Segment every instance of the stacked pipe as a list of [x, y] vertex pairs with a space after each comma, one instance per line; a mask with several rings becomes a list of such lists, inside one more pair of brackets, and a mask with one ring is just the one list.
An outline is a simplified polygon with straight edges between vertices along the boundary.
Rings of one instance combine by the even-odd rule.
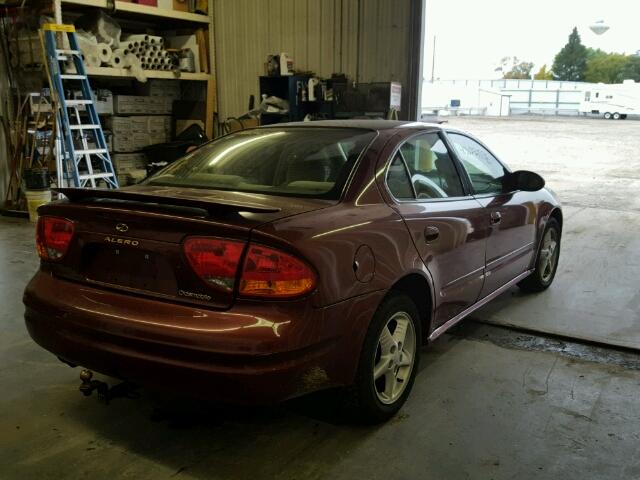
[[138, 59], [143, 70], [158, 70], [169, 71], [174, 68], [174, 63], [171, 55], [168, 51], [164, 49], [164, 38], [157, 36], [140, 34], [130, 35], [120, 42], [120, 48], [114, 52], [115, 59], [111, 62], [118, 62], [128, 57], [133, 56]]
[[104, 64], [109, 64], [112, 57], [112, 50], [111, 46], [105, 43], [99, 43], [94, 36], [86, 34], [78, 34], [77, 37], [78, 43], [82, 52], [85, 65], [91, 67], [98, 67]]

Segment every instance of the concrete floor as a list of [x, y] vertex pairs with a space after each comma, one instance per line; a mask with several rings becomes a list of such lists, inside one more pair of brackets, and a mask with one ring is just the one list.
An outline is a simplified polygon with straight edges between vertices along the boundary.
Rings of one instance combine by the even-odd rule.
[[542, 295], [524, 296], [515, 288], [473, 315], [475, 319], [625, 347], [640, 349], [640, 234], [640, 120], [608, 121], [597, 119], [571, 118], [536, 118], [482, 119], [467, 117], [449, 118], [450, 125], [472, 132], [488, 144], [506, 162], [514, 169], [527, 169], [539, 172], [563, 202], [565, 218], [559, 269], [553, 287]]
[[[22, 322], [21, 291], [37, 265], [33, 242], [33, 227], [25, 221], [0, 218], [0, 479], [65, 478], [321, 479], [361, 478], [486, 479], [536, 478], [599, 479], [640, 478], [640, 355], [553, 339], [470, 321], [439, 339], [423, 353], [422, 367], [409, 400], [398, 416], [385, 425], [371, 428], [355, 427], [337, 413], [331, 394], [317, 394], [276, 407], [253, 409], [224, 407], [156, 396], [142, 390], [140, 399], [116, 399], [108, 406], [78, 393], [78, 372], [63, 365], [29, 339]], [[613, 340], [637, 336], [638, 284], [636, 279], [638, 244], [633, 234], [639, 200], [627, 192], [630, 209], [615, 208], [617, 203], [590, 204], [584, 189], [602, 185], [595, 197], [616, 186], [610, 170], [629, 168], [627, 173], [638, 175], [629, 144], [615, 151], [626, 151], [626, 160], [610, 153], [605, 157], [609, 170], [597, 181], [573, 170], [597, 167], [577, 158], [587, 158], [595, 147], [580, 151], [582, 134], [589, 143], [593, 133], [623, 144], [629, 133], [615, 134], [616, 129], [628, 129], [632, 122], [597, 122], [572, 120], [567, 123], [452, 119], [451, 123], [473, 131], [499, 149], [509, 150], [516, 140], [528, 148], [536, 145], [563, 152], [567, 162], [566, 175], [544, 171], [557, 161], [541, 160], [539, 170], [569, 204], [560, 274], [551, 290], [533, 297], [510, 292], [474, 316], [478, 319], [552, 330], [560, 324], [565, 334], [610, 336]], [[530, 167], [531, 157], [504, 156], [516, 168]], [[625, 186], [639, 179], [621, 181]]]

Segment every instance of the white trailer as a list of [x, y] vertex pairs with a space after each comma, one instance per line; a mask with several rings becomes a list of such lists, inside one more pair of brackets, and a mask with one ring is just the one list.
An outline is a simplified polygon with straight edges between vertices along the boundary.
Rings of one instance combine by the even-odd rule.
[[621, 84], [604, 84], [600, 83], [584, 90], [584, 99], [581, 103], [579, 111], [583, 114], [600, 116], [606, 119], [626, 119], [628, 115], [640, 115], [640, 83], [637, 83], [632, 80], [626, 80]]

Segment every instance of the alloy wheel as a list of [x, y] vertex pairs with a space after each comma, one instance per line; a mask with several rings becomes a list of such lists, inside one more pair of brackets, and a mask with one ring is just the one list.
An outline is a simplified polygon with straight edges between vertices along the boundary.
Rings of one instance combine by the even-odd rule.
[[553, 277], [558, 257], [558, 246], [557, 231], [553, 228], [549, 228], [545, 234], [541, 251], [540, 252], [539, 267], [538, 265], [542, 281], [546, 283]]
[[402, 395], [409, 381], [413, 369], [416, 350], [416, 339], [415, 330], [410, 316], [405, 312], [397, 312], [390, 317], [380, 333], [374, 359], [373, 378], [374, 387], [378, 400], [384, 404], [392, 404]]

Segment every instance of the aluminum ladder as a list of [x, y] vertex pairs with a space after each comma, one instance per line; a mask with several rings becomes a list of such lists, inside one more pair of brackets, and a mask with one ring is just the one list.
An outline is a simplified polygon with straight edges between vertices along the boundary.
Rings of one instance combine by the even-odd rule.
[[[108, 188], [118, 188], [119, 184], [109, 152], [96, 108], [94, 96], [92, 92], [73, 25], [53, 24], [44, 24], [41, 31], [46, 68], [50, 83], [52, 99], [56, 109], [57, 133], [59, 144], [57, 159], [58, 187], [71, 186], [86, 188], [96, 188], [104, 186]], [[71, 90], [65, 83], [79, 81], [81, 98], [67, 98], [65, 93]], [[63, 44], [66, 36], [69, 48], [59, 48], [57, 42], [61, 39]], [[81, 107], [85, 109], [87, 120], [83, 124], [83, 117], [80, 112]], [[75, 73], [68, 73], [71, 64], [75, 67]], [[93, 140], [93, 146], [89, 147], [89, 140]]]

